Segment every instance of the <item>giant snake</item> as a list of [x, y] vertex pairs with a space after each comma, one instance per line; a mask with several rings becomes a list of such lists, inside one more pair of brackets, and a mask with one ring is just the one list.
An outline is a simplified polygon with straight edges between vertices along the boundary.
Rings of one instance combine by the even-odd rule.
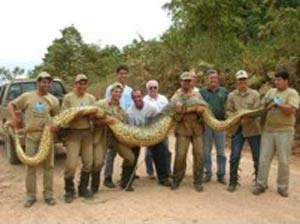
[[[154, 145], [162, 141], [176, 122], [174, 118], [176, 115], [174, 103], [170, 103], [165, 108], [157, 117], [146, 125], [141, 127], [130, 125], [119, 121], [113, 124], [108, 125], [119, 142], [130, 147], [137, 146], [149, 146]], [[63, 127], [74, 119], [79, 116], [85, 116], [93, 114], [97, 118], [101, 119], [110, 116], [104, 109], [94, 106], [86, 106], [88, 107], [72, 108], [68, 109], [55, 116], [52, 121], [52, 122], [45, 126], [42, 135], [38, 151], [34, 156], [27, 156], [20, 143], [18, 131], [16, 131], [15, 138], [16, 153], [21, 162], [30, 166], [36, 166], [44, 161], [48, 156], [52, 149], [54, 134], [51, 130], [51, 126], [59, 127]], [[260, 116], [266, 109], [265, 105], [253, 110], [241, 110], [237, 112], [223, 121], [218, 120], [214, 117], [212, 112], [208, 107], [204, 107], [204, 110], [202, 114], [203, 121], [214, 130], [221, 131], [229, 128], [239, 122], [242, 117], [251, 117]], [[182, 113], [195, 113], [198, 107], [206, 104], [200, 100], [196, 100], [185, 103]]]

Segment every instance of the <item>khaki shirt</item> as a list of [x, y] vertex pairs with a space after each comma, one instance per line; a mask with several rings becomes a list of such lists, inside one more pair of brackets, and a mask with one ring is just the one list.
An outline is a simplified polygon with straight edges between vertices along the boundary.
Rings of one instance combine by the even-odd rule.
[[26, 137], [30, 138], [34, 136], [34, 139], [36, 139], [36, 135], [40, 136], [46, 124], [47, 124], [51, 121], [51, 117], [59, 113], [59, 102], [57, 98], [49, 93], [42, 96], [38, 95], [37, 91], [32, 91], [23, 94], [12, 101], [12, 103], [16, 109], [24, 112], [25, 114], [24, 120], [25, 126]]
[[[121, 107], [120, 104], [114, 104], [111, 100], [107, 99], [102, 99], [96, 102], [96, 106], [97, 106], [104, 109], [107, 113], [108, 112], [115, 117], [121, 121], [124, 122], [126, 118], [126, 115], [124, 111]], [[101, 138], [111, 137], [113, 135], [112, 133], [107, 126], [103, 126], [103, 127], [96, 126], [95, 128], [94, 135], [94, 144], [96, 144], [100, 142], [101, 140]]]
[[[237, 89], [231, 92], [228, 96], [226, 107], [226, 115], [229, 116], [233, 115], [236, 112], [242, 109], [255, 109], [259, 107], [260, 105], [260, 98], [259, 93], [255, 90], [248, 88], [246, 92], [244, 93], [239, 92]], [[236, 133], [241, 125], [242, 128], [242, 132], [244, 137], [249, 137], [259, 135], [261, 134], [261, 130], [259, 118], [244, 118], [244, 122], [242, 123], [240, 122], [230, 128], [228, 132], [231, 136], [236, 134]]]
[[[65, 110], [73, 107], [77, 107], [90, 106], [94, 105], [96, 101], [94, 96], [90, 94], [86, 93], [82, 96], [78, 96], [73, 92], [71, 92], [64, 96], [64, 98], [62, 104], [62, 110]], [[70, 122], [67, 127], [71, 129], [86, 129], [90, 128], [90, 123], [88, 118], [86, 117], [79, 117], [81, 118], [77, 118]]]
[[[202, 134], [203, 130], [203, 125], [200, 121], [200, 116], [195, 113], [190, 113], [179, 116], [176, 117], [179, 119], [176, 119], [177, 121], [175, 128], [175, 134], [181, 135], [184, 136], [198, 136]], [[181, 88], [175, 92], [176, 93], [172, 96], [171, 101], [173, 103], [180, 102], [184, 104], [187, 100], [195, 98], [195, 99], [199, 99], [204, 101], [200, 93], [194, 90], [193, 90], [188, 94], [184, 94]]]
[[[266, 120], [265, 122], [264, 131], [273, 132], [281, 132], [290, 131], [294, 132], [294, 128], [295, 122], [296, 120], [295, 115], [285, 115], [282, 111], [281, 109], [274, 107], [272, 109], [267, 112]], [[287, 88], [286, 90], [282, 91], [278, 91], [277, 88], [272, 88], [267, 92], [265, 96], [266, 98], [270, 98], [279, 97], [282, 101], [282, 103], [290, 105], [297, 109], [299, 108], [299, 96], [296, 90], [291, 88]]]

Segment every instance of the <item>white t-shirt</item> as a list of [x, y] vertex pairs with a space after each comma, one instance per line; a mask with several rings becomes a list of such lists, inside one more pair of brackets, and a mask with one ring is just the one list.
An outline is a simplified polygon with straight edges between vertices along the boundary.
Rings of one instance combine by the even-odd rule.
[[126, 112], [127, 118], [127, 122], [132, 125], [141, 126], [145, 125], [148, 120], [156, 115], [158, 112], [156, 107], [150, 103], [144, 101], [144, 104], [142, 109], [138, 109], [135, 105], [134, 102]]
[[159, 114], [162, 110], [169, 102], [168, 100], [164, 95], [158, 94], [157, 98], [153, 98], [148, 95], [144, 96], [144, 102], [146, 102], [150, 103], [156, 107]]

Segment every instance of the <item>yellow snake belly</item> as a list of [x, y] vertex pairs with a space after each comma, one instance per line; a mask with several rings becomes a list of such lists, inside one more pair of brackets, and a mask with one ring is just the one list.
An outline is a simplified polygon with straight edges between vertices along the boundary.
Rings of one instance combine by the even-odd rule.
[[[162, 141], [167, 135], [169, 131], [176, 122], [173, 118], [175, 114], [174, 105], [166, 107], [169, 108], [156, 119], [146, 126], [140, 127], [130, 125], [120, 122], [109, 126], [112, 131], [119, 142], [130, 147], [137, 146], [149, 146], [154, 145]], [[45, 160], [48, 156], [52, 148], [54, 136], [53, 132], [51, 130], [51, 126], [62, 127], [66, 125], [78, 116], [84, 116], [92, 114], [96, 115], [97, 118], [105, 118], [107, 115], [103, 109], [95, 106], [87, 106], [89, 107], [75, 108], [71, 108], [64, 111], [54, 117], [51, 123], [44, 128], [38, 151], [35, 155], [31, 157], [26, 155], [21, 145], [17, 133], [15, 137], [16, 154], [23, 163], [30, 166], [36, 166]], [[220, 121], [215, 118], [209, 108], [205, 107], [202, 116], [205, 123], [215, 130], [224, 130], [235, 124], [244, 116], [258, 116], [265, 110], [264, 106], [255, 110], [244, 110], [240, 111], [223, 121]], [[184, 113], [191, 112], [195, 112], [198, 107], [204, 105], [200, 102], [188, 104]]]

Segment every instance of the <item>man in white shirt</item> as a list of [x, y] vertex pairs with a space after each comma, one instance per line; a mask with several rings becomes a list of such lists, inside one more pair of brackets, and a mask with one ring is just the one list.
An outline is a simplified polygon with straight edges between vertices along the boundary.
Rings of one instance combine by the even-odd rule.
[[[150, 120], [157, 115], [157, 108], [150, 103], [143, 100], [143, 95], [141, 91], [137, 89], [132, 91], [132, 97], [134, 104], [128, 109], [126, 113], [127, 117], [127, 122], [132, 125], [140, 126], [144, 126]], [[160, 184], [164, 186], [170, 186], [171, 184], [168, 177], [166, 166], [166, 159], [164, 159], [165, 154], [164, 153], [164, 143], [162, 142], [156, 145], [151, 147], [153, 151], [153, 157], [155, 164], [159, 181]], [[122, 167], [122, 171], [120, 185], [121, 188], [127, 191], [133, 191], [132, 185], [134, 174], [135, 169], [140, 149], [137, 147], [131, 149], [135, 156], [135, 164], [133, 165], [128, 164], [126, 160], [123, 161]]]
[[[160, 113], [163, 109], [169, 102], [166, 96], [159, 94], [159, 84], [157, 80], [149, 80], [146, 84], [147, 94], [144, 98], [144, 102], [148, 102], [155, 106], [157, 108], [157, 112]], [[146, 148], [145, 153], [145, 159], [146, 169], [148, 176], [152, 178], [154, 173], [153, 162], [152, 150], [148, 148]], [[166, 162], [168, 175], [171, 175], [171, 158], [172, 156], [170, 151], [169, 150], [168, 138], [167, 138], [162, 142], [166, 145], [164, 147]]]
[[[120, 100], [120, 104], [121, 108], [125, 111], [131, 106], [132, 102], [131, 94], [132, 90], [132, 88], [126, 85], [127, 81], [127, 78], [129, 71], [128, 67], [125, 65], [119, 65], [116, 70], [117, 78], [117, 82], [121, 83], [123, 86], [123, 90], [122, 95]], [[104, 181], [104, 185], [109, 188], [113, 188], [116, 186], [115, 185], [112, 180], [114, 161], [117, 154], [118, 153], [114, 150], [108, 149], [105, 160], [105, 167], [104, 174], [105, 178]], [[105, 93], [105, 98], [110, 100], [111, 96], [111, 91], [113, 84], [109, 86], [108, 86]]]

